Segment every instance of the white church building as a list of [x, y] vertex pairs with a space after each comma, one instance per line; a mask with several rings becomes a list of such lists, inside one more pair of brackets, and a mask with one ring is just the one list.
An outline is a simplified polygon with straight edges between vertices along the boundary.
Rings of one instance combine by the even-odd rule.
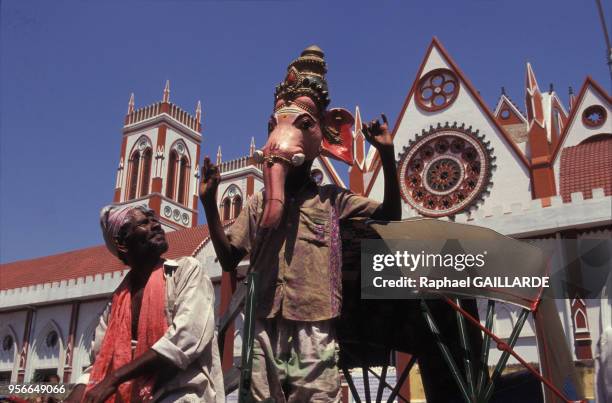
[[[512, 237], [533, 240], [558, 240], [557, 264], [564, 265], [566, 238], [577, 243], [586, 238], [611, 238], [612, 229], [612, 101], [609, 94], [589, 76], [576, 94], [571, 94], [569, 105], [564, 105], [553, 88], [541, 90], [531, 65], [526, 63], [525, 84], [524, 102], [520, 108], [504, 90], [495, 106], [488, 107], [477, 90], [437, 39], [433, 39], [427, 50], [393, 129], [404, 218], [423, 216], [482, 226]], [[74, 382], [89, 363], [88, 353], [98, 314], [126, 272], [124, 266], [102, 246], [97, 246], [44, 257], [0, 265], [0, 382], [39, 382], [56, 373], [66, 383]], [[166, 83], [161, 102], [136, 109], [132, 93], [125, 118], [113, 198], [109, 183], [109, 201], [121, 204], [145, 204], [158, 212], [170, 242], [169, 258], [190, 254], [201, 261], [215, 284], [218, 313], [227, 308], [233, 286], [230, 277], [221, 273], [205, 225], [198, 225], [198, 184], [202, 131], [200, 102], [192, 115], [170, 101], [170, 85]], [[612, 332], [612, 281], [609, 276], [601, 298], [557, 300], [559, 315], [588, 396], [593, 399], [595, 378], [592, 367], [600, 337], [604, 331]], [[383, 180], [380, 160], [374, 148], [368, 148], [361, 130], [354, 130], [354, 161], [348, 172], [349, 183], [345, 184], [331, 162], [322, 156], [313, 164], [313, 176], [318, 183], [333, 183], [380, 201], [383, 196]], [[235, 160], [223, 161], [220, 148], [216, 156], [223, 176], [217, 199], [222, 219], [230, 226], [250, 196], [263, 188], [262, 168], [253, 161], [255, 139], [243, 147], [250, 153]], [[517, 317], [517, 309], [505, 304], [497, 304], [495, 334], [507, 338]], [[519, 339], [517, 352], [530, 362], [538, 362], [533, 322], [528, 322]], [[422, 401], [422, 392], [413, 376], [402, 393], [415, 401]], [[239, 343], [226, 343], [225, 359], [240, 355]], [[360, 110], [355, 108], [356, 128], [361, 126]], [[499, 356], [499, 351], [492, 347], [491, 360]], [[610, 260], [600, 270], [612, 271]], [[241, 324], [237, 322], [235, 329], [238, 340]]]

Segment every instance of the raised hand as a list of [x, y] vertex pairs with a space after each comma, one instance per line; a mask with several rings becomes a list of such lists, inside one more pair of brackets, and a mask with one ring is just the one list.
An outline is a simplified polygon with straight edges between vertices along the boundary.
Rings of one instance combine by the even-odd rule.
[[210, 157], [205, 157], [201, 169], [201, 181], [199, 187], [199, 196], [202, 203], [204, 204], [212, 202], [216, 204], [216, 192], [221, 179], [218, 167], [210, 161]]
[[368, 142], [378, 150], [381, 151], [388, 149], [393, 150], [393, 139], [391, 134], [388, 129], [388, 121], [385, 114], [380, 114], [383, 122], [382, 125], [379, 120], [375, 119], [366, 124], [362, 124], [362, 132]]

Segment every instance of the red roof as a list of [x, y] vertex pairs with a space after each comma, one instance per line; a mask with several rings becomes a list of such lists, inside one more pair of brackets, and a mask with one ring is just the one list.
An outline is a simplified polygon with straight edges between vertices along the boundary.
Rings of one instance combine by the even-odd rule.
[[564, 148], [561, 153], [560, 172], [560, 192], [564, 202], [571, 201], [570, 193], [577, 192], [582, 192], [585, 198], [592, 198], [592, 189], [597, 188], [603, 188], [605, 196], [612, 195], [612, 156], [612, 138], [608, 137], [601, 139], [584, 143], [574, 146]]
[[[109, 252], [105, 246], [96, 246], [50, 256], [14, 262], [0, 265], [0, 290], [18, 288], [38, 284], [54, 282], [122, 270], [126, 267], [121, 261]], [[166, 233], [170, 248], [164, 256], [171, 259], [183, 256], [191, 256], [198, 252], [203, 242], [209, 235], [207, 224], [195, 227]]]

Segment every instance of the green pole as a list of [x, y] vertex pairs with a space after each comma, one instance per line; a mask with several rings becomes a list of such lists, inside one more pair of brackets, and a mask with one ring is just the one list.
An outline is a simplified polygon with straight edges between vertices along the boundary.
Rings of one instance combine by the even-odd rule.
[[247, 274], [246, 285], [247, 283], [247, 291], [244, 315], [242, 346], [241, 369], [241, 378], [240, 376], [238, 403], [249, 403], [254, 401], [250, 392], [252, 373], [254, 340], [255, 334], [255, 314], [257, 283], [258, 272], [253, 271]]

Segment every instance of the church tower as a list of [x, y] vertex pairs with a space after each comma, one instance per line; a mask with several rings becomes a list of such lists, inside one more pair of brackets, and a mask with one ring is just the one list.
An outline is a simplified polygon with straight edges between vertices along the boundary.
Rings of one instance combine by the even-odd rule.
[[201, 136], [201, 104], [198, 100], [194, 116], [170, 102], [170, 84], [167, 80], [163, 93], [162, 101], [135, 110], [134, 93], [130, 98], [123, 128], [123, 136], [113, 202], [120, 205], [127, 204], [146, 205], [158, 213], [162, 224], [166, 231], [197, 226], [197, 194], [199, 174], [198, 162], [200, 157]]

